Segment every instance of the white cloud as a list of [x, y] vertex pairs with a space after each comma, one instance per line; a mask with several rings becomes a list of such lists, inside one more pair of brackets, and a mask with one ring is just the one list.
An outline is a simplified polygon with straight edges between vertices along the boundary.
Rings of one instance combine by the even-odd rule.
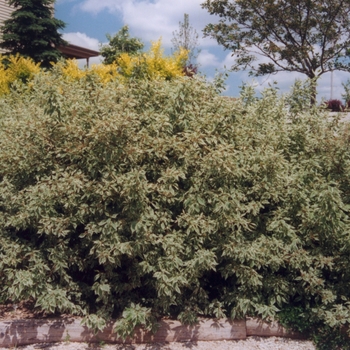
[[147, 43], [151, 40], [158, 40], [161, 36], [164, 47], [172, 47], [171, 41], [174, 31], [179, 29], [179, 22], [183, 20], [184, 13], [189, 14], [190, 25], [196, 30], [199, 36], [200, 45], [216, 45], [216, 41], [208, 38], [204, 39], [202, 31], [205, 25], [215, 19], [206, 10], [202, 9], [200, 5], [204, 0], [177, 0], [175, 6], [173, 1], [165, 0], [145, 0], [141, 1], [133, 0], [122, 0], [118, 1], [112, 0], [85, 0], [80, 6], [82, 10], [88, 12], [96, 14], [104, 10], [121, 15], [124, 23], [128, 25], [132, 34], [141, 38]]
[[223, 60], [219, 60], [221, 59], [211, 51], [210, 51], [206, 49], [202, 49], [197, 58], [197, 63], [202, 67], [213, 67], [220, 70], [225, 68], [229, 70], [232, 66], [234, 62], [234, 58], [232, 57], [231, 53], [227, 54]]
[[102, 1], [96, 0], [85, 0], [80, 6], [84, 11], [96, 14], [106, 9], [111, 12], [115, 12], [120, 10], [124, 3], [128, 2], [124, 0], [118, 2], [114, 0], [100, 0]]
[[220, 63], [218, 57], [212, 53], [205, 49], [199, 53], [199, 54], [197, 58], [197, 62], [201, 67], [205, 67], [212, 66], [216, 67], [220, 66]]
[[78, 1], [76, 0], [56, 0], [55, 3], [58, 4], [66, 3]]
[[97, 39], [89, 37], [84, 33], [79, 32], [76, 32], [72, 33], [65, 33], [62, 35], [64, 40], [65, 40], [74, 45], [76, 45], [94, 50], [99, 50], [99, 42]]
[[235, 61], [235, 59], [232, 55], [232, 53], [228, 53], [230, 54], [227, 54], [225, 58], [221, 64], [222, 68], [227, 67], [225, 68], [230, 69], [233, 65]]

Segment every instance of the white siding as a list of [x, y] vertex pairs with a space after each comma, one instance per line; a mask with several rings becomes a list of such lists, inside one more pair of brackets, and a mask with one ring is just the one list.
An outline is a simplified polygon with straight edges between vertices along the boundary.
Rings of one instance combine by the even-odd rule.
[[[9, 18], [13, 10], [13, 7], [10, 7], [10, 6], [6, 0], [0, 0], [0, 27], [2, 26], [4, 21]], [[5, 51], [0, 48], [0, 53]], [[1, 36], [1, 31], [0, 33], [0, 38]]]
[[13, 7], [10, 7], [6, 0], [0, 0], [0, 23], [2, 26], [3, 21], [9, 18], [13, 10]]

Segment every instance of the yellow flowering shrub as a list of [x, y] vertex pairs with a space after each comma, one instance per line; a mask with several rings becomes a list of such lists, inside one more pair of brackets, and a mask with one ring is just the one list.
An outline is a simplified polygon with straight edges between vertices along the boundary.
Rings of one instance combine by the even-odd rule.
[[59, 62], [56, 66], [61, 72], [68, 80], [78, 80], [83, 78], [89, 75], [93, 75], [97, 76], [102, 83], [106, 83], [114, 79], [119, 75], [118, 72], [117, 66], [115, 63], [107, 65], [99, 64], [94, 64], [89, 68], [85, 68], [83, 69], [79, 68], [77, 60], [73, 59], [63, 61]]
[[9, 92], [8, 78], [5, 66], [2, 62], [2, 59], [0, 62], [0, 95], [4, 94]]
[[113, 63], [108, 65], [100, 64], [93, 64], [91, 67], [87, 72], [87, 74], [93, 74], [97, 75], [102, 83], [106, 83], [111, 81], [116, 78], [119, 77], [118, 70], [116, 63]]
[[159, 79], [171, 80], [173, 78], [184, 75], [183, 68], [188, 56], [188, 51], [184, 49], [176, 52], [170, 56], [164, 56], [164, 51], [161, 45], [161, 38], [157, 41], [153, 42], [149, 51], [139, 55], [130, 55], [126, 53], [121, 54], [117, 61], [111, 64], [93, 64], [90, 68], [80, 69], [76, 60], [67, 60], [57, 64], [63, 75], [69, 79], [76, 80], [87, 76], [93, 74], [99, 78], [101, 83], [106, 83], [117, 78], [121, 80], [128, 79], [132, 77], [140, 78]]
[[142, 60], [142, 56], [137, 56], [135, 57], [130, 55], [126, 53], [122, 53], [119, 58], [118, 57], [117, 63], [119, 70], [123, 76], [127, 77], [131, 77], [132, 76], [134, 71], [135, 71], [135, 67], [140, 66], [141, 60]]
[[188, 56], [188, 51], [184, 49], [176, 52], [171, 56], [164, 56], [164, 50], [161, 45], [161, 38], [157, 41], [152, 43], [150, 50], [147, 52], [137, 56], [132, 56], [126, 53], [120, 55], [119, 59], [117, 60], [117, 64], [121, 73], [125, 77], [129, 77], [133, 76], [140, 77], [147, 77], [151, 79], [162, 79], [169, 80], [176, 77], [184, 75], [183, 68]]
[[[63, 60], [53, 65], [54, 69], [70, 81], [79, 80], [87, 76], [92, 75], [97, 76], [101, 83], [107, 83], [115, 79], [125, 80], [131, 77], [141, 78], [170, 80], [173, 78], [184, 75], [183, 68], [188, 56], [188, 51], [183, 49], [170, 56], [164, 56], [164, 51], [161, 45], [161, 38], [157, 41], [153, 42], [149, 51], [136, 56], [125, 53], [120, 55], [119, 59], [115, 62], [107, 65], [103, 64], [93, 64], [90, 68], [80, 69], [77, 60], [73, 59]], [[35, 62], [29, 58], [25, 58], [19, 55], [11, 56], [0, 56], [0, 95], [10, 91], [11, 84], [17, 80], [25, 82], [32, 79], [34, 75], [40, 72], [40, 64]]]
[[32, 79], [34, 75], [40, 72], [40, 63], [35, 63], [32, 59], [21, 56], [17, 54], [18, 55], [14, 55], [6, 56], [0, 55], [0, 95], [3, 94], [8, 93], [12, 84], [17, 80], [24, 82], [24, 83]]
[[56, 66], [56, 67], [60, 69], [63, 75], [64, 76], [70, 80], [77, 80], [82, 78], [86, 76], [86, 71], [78, 67], [78, 63], [77, 60], [73, 59], [69, 59], [67, 60], [58, 62]]
[[159, 77], [168, 80], [175, 77], [183, 75], [183, 68], [187, 59], [188, 55], [188, 51], [184, 49], [176, 52], [171, 56], [164, 56], [164, 50], [161, 46], [161, 38], [157, 41], [152, 43], [151, 48], [149, 52], [144, 54], [145, 57], [147, 70], [150, 78], [154, 78]]

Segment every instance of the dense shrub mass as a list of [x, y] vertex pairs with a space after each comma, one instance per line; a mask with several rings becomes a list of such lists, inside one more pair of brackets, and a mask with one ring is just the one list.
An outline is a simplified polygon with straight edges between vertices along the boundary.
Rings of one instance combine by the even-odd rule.
[[267, 89], [257, 101], [246, 87], [238, 100], [220, 98], [214, 86], [195, 78], [182, 78], [169, 81], [149, 80], [103, 83], [93, 75], [72, 81], [64, 78], [59, 70], [36, 74], [30, 85], [15, 84], [12, 92], [0, 97], [0, 280], [2, 301], [34, 300], [39, 308], [48, 312], [67, 312], [84, 316], [87, 325], [102, 329], [108, 318], [123, 316], [115, 325], [120, 334], [127, 334], [137, 323], [152, 328], [158, 316], [172, 316], [191, 324], [200, 315], [215, 317], [273, 316], [282, 315], [286, 321], [304, 320], [306, 324], [327, 325], [334, 330], [349, 323], [350, 274], [349, 213], [350, 196], [349, 169], [349, 127], [316, 110], [298, 112], [293, 95], [294, 109], [287, 109], [287, 99], [278, 97], [275, 89]]
[[40, 72], [40, 63], [35, 63], [32, 59], [25, 58], [19, 55], [6, 56], [0, 56], [0, 95], [10, 92], [10, 88], [15, 81], [19, 80], [24, 83], [25, 83], [32, 79], [34, 75]]
[[[184, 68], [188, 55], [188, 51], [183, 49], [176, 51], [170, 56], [165, 56], [164, 51], [161, 45], [161, 39], [153, 43], [148, 51], [136, 56], [128, 53], [122, 53], [118, 59], [114, 62], [109, 64], [94, 64], [89, 68], [80, 68], [76, 60], [63, 60], [51, 65], [55, 71], [60, 73], [64, 77], [69, 80], [78, 80], [92, 76], [100, 82], [105, 83], [112, 81], [124, 82], [131, 79], [162, 80], [169, 80], [188, 75], [192, 76], [198, 72], [192, 68], [188, 70]], [[35, 62], [31, 59], [16, 55], [5, 56], [0, 54], [0, 95], [9, 93], [12, 85], [17, 79], [24, 83], [28, 83], [33, 79], [34, 75], [40, 73], [40, 64]]]

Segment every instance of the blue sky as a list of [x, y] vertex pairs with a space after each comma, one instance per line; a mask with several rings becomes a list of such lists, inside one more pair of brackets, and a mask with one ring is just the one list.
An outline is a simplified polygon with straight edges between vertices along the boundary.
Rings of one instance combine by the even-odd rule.
[[[100, 44], [107, 43], [106, 34], [115, 34], [124, 24], [128, 24], [131, 35], [140, 38], [148, 47], [151, 40], [155, 41], [162, 37], [163, 46], [166, 52], [170, 54], [172, 45], [171, 41], [174, 31], [179, 29], [179, 22], [183, 20], [184, 13], [189, 14], [190, 23], [196, 30], [199, 35], [199, 42], [201, 51], [197, 59], [200, 71], [210, 79], [214, 77], [216, 70], [222, 71], [225, 65], [228, 69], [233, 61], [230, 51], [225, 51], [212, 39], [203, 37], [202, 31], [206, 24], [215, 21], [215, 17], [211, 16], [207, 11], [202, 9], [200, 5], [204, 0], [178, 0], [174, 1], [166, 0], [56, 0], [55, 11], [55, 17], [62, 20], [66, 23], [66, 27], [62, 32], [65, 39], [73, 44], [97, 50]], [[253, 79], [257, 90], [261, 90], [273, 81], [277, 81], [281, 92], [287, 92], [297, 77], [304, 80], [305, 76], [286, 72], [282, 72], [275, 75]], [[225, 95], [235, 96], [239, 95], [239, 87], [244, 82], [253, 83], [247, 72], [231, 73], [227, 81], [227, 89]], [[333, 72], [333, 98], [341, 99], [343, 91], [342, 83], [350, 78], [350, 74], [342, 72]], [[318, 98], [331, 99], [331, 74], [326, 74], [319, 80]], [[100, 63], [102, 58], [93, 58], [91, 62]]]

